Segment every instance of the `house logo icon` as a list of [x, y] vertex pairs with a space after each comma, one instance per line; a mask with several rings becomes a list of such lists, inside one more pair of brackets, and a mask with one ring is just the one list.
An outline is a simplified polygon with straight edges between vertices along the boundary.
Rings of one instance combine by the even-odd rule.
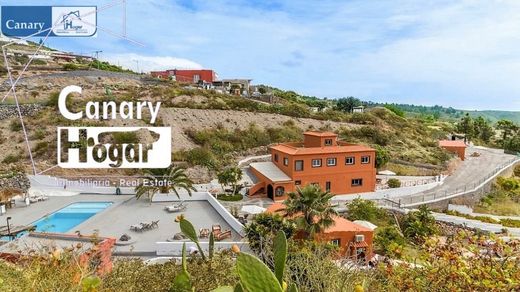
[[66, 30], [73, 30], [78, 31], [76, 30], [82, 29], [83, 26], [81, 25], [74, 25], [73, 21], [76, 20], [81, 20], [80, 11], [78, 10], [74, 11], [72, 11], [65, 15], [64, 14], [62, 22], [63, 24], [63, 29]]
[[52, 6], [52, 23], [55, 24], [52, 32], [56, 36], [92, 37], [96, 35], [97, 27], [96, 29], [97, 21], [97, 6], [77, 6], [73, 7], [59, 6]]

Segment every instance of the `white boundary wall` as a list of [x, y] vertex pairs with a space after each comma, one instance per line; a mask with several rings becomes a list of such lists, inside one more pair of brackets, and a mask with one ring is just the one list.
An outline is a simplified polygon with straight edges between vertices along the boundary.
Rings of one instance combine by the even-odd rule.
[[[185, 242], [186, 244], [186, 249], [188, 254], [190, 249], [195, 249], [197, 248], [196, 244], [190, 241], [179, 241], [175, 242], [156, 242], [156, 252], [157, 256], [182, 256], [182, 247]], [[226, 249], [230, 249], [233, 245], [237, 245], [241, 251], [250, 252], [250, 250], [247, 242], [215, 242], [214, 248], [216, 252], [217, 251]], [[201, 242], [199, 243], [206, 254], [209, 252], [209, 242]]]

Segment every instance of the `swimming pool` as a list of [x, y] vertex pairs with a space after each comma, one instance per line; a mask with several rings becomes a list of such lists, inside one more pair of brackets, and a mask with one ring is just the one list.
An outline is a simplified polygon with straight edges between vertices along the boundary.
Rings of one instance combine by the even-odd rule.
[[71, 229], [85, 221], [96, 214], [102, 211], [111, 205], [113, 202], [77, 202], [69, 205], [30, 224], [36, 226], [35, 232], [47, 232], [62, 233], [71, 231]]

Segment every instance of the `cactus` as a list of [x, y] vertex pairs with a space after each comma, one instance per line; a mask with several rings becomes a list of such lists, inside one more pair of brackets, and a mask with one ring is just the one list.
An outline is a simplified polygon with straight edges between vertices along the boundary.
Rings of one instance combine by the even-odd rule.
[[206, 260], [206, 257], [202, 249], [198, 240], [198, 237], [194, 227], [193, 226], [189, 221], [183, 218], [182, 217], [179, 221], [180, 226], [181, 230], [182, 233], [197, 245], [197, 248], [203, 260]]
[[[252, 292], [256, 291], [275, 292], [298, 292], [298, 289], [294, 283], [289, 288], [283, 280], [286, 259], [287, 257], [287, 240], [283, 231], [279, 231], [274, 242], [274, 251], [275, 273], [270, 270], [268, 266], [255, 256], [240, 252], [236, 247], [238, 253], [236, 263], [238, 273], [240, 281], [235, 287], [227, 286], [217, 288], [212, 292], [242, 292], [247, 291]], [[182, 256], [182, 272], [175, 277], [171, 291], [194, 291], [186, 265], [186, 245], [183, 243]], [[178, 219], [182, 233], [196, 244], [203, 260], [207, 260], [199, 244], [197, 235], [193, 226], [190, 222], [182, 217]], [[209, 258], [212, 259], [214, 252], [214, 236], [210, 233], [209, 244]]]
[[260, 260], [254, 256], [246, 253], [239, 253], [237, 257], [237, 268], [240, 280], [240, 284], [235, 287], [234, 291], [267, 291], [280, 292], [285, 291], [294, 292], [298, 292], [296, 285], [292, 284], [287, 291], [287, 284], [283, 281], [283, 277], [287, 255], [287, 240], [283, 231], [279, 231], [274, 242], [274, 251], [275, 273], [274, 273]]
[[[98, 288], [101, 284], [101, 280], [99, 277], [95, 276], [88, 276], [81, 281], [82, 291], [85, 292], [93, 292], [98, 291]], [[1, 281], [0, 283], [1, 285]]]
[[264, 263], [254, 256], [246, 253], [238, 254], [236, 263], [241, 285], [247, 291], [283, 292], [282, 287], [273, 273]]
[[285, 268], [285, 264], [287, 256], [287, 241], [285, 237], [285, 233], [283, 231], [279, 231], [276, 236], [274, 242], [274, 256], [275, 274], [278, 281], [280, 285], [283, 285], [283, 276]]
[[209, 248], [208, 246], [209, 252], [209, 259], [211, 260], [213, 258], [214, 252], [214, 236], [213, 232], [211, 232], [209, 238]]
[[170, 290], [175, 292], [179, 291], [186, 292], [190, 292], [195, 291], [191, 284], [190, 274], [187, 270], [186, 255], [186, 245], [184, 242], [182, 250], [182, 271], [175, 277]]

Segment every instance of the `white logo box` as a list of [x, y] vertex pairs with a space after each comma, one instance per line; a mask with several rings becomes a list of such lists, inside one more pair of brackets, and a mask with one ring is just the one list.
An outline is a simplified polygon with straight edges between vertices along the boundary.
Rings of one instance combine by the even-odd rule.
[[[167, 168], [171, 163], [171, 127], [57, 127], [57, 155], [58, 165], [63, 168], [131, 168]], [[147, 151], [147, 161], [144, 161], [143, 151], [145, 150], [147, 143], [129, 144], [113, 145], [109, 143], [105, 144], [100, 144], [98, 139], [100, 134], [106, 133], [127, 132], [139, 131], [140, 130], [147, 130], [159, 135], [157, 140], [152, 143], [152, 149]], [[62, 134], [67, 134], [67, 141], [63, 141], [65, 143], [71, 143], [80, 142], [80, 130], [86, 130], [87, 136], [82, 139], [83, 143], [87, 145], [86, 150], [86, 162], [80, 162], [80, 149], [76, 148], [61, 149], [67, 147], [67, 144], [62, 146]], [[94, 150], [97, 146], [98, 153], [102, 153], [103, 145], [106, 150], [106, 160], [99, 162], [94, 159]], [[139, 161], [127, 161], [125, 152], [128, 146], [136, 151], [128, 150], [135, 158], [135, 153], [139, 152]], [[114, 153], [113, 157], [121, 157], [121, 164], [117, 166], [117, 160], [110, 158], [109, 153]], [[68, 151], [68, 159], [62, 162], [62, 150]], [[89, 146], [86, 142], [93, 138], [93, 145]], [[121, 150], [121, 153], [117, 150], [119, 146]], [[102, 155], [97, 156], [102, 158]]]
[[53, 27], [52, 31], [55, 36], [84, 37], [91, 37], [96, 35], [97, 29], [97, 6], [52, 6], [52, 23]]

